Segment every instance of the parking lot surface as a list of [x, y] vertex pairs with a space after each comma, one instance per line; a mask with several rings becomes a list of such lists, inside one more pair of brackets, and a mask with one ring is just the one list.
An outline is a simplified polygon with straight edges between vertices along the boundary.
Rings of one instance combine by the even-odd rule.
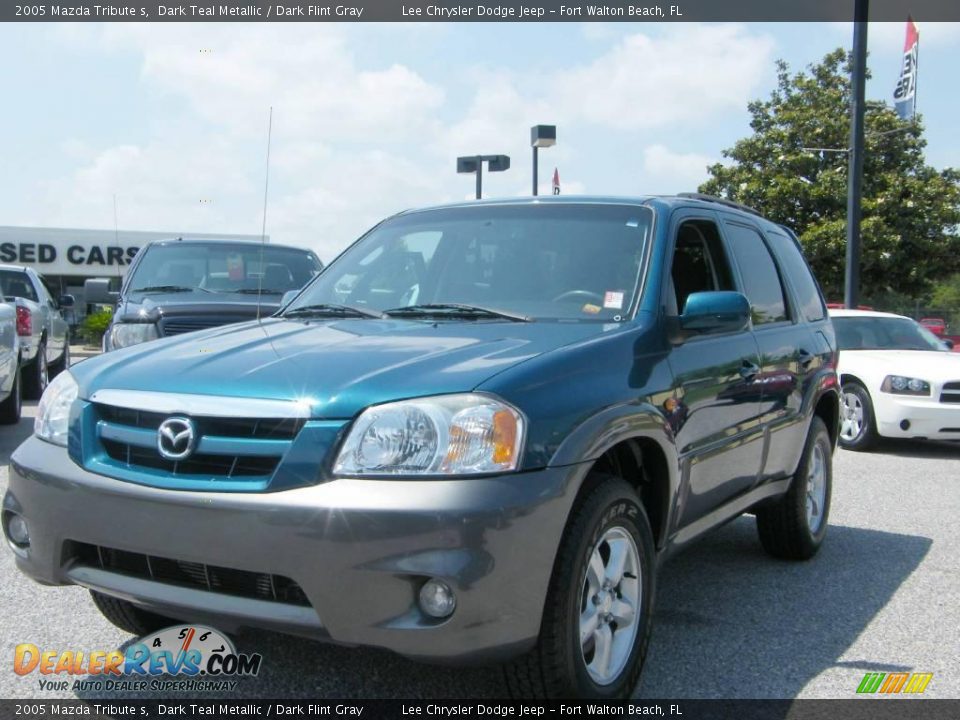
[[[849, 698], [866, 672], [933, 672], [925, 697], [960, 698], [960, 446], [890, 442], [874, 454], [836, 453], [831, 525], [825, 545], [813, 561], [797, 564], [773, 560], [762, 553], [751, 516], [734, 521], [668, 562], [660, 577], [651, 647], [637, 696], [648, 698]], [[231, 697], [295, 698], [476, 698], [504, 696], [500, 672], [495, 668], [455, 668], [420, 665], [381, 651], [335, 647], [265, 632], [247, 632], [237, 639], [239, 651], [264, 655], [260, 676], [243, 680]], [[35, 584], [17, 572], [11, 552], [0, 549], [2, 616], [0, 620], [0, 698], [108, 697], [112, 694], [41, 691], [37, 672], [22, 678], [12, 671], [15, 645], [28, 641], [48, 650], [111, 650], [133, 639], [101, 618], [84, 590], [76, 587], [50, 588]], [[9, 454], [31, 431], [36, 403], [28, 403], [20, 426], [0, 428], [0, 488], [6, 489]], [[123, 692], [113, 698], [152, 697]]]

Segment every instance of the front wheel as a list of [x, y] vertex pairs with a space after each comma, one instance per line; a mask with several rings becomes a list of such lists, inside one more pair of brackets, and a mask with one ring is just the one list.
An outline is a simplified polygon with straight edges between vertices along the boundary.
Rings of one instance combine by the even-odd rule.
[[868, 390], [858, 383], [850, 382], [842, 386], [841, 399], [841, 425], [839, 439], [840, 446], [846, 449], [858, 451], [865, 451], [875, 445], [878, 439], [872, 402]]
[[832, 445], [825, 423], [818, 417], [813, 417], [801, 459], [788, 491], [785, 495], [772, 504], [758, 508], [756, 512], [757, 527], [762, 546], [769, 554], [783, 559], [804, 560], [812, 558], [818, 551], [826, 535], [832, 492]]
[[538, 698], [594, 697], [604, 699], [629, 698], [639, 678], [650, 637], [654, 591], [654, 544], [650, 524], [634, 489], [622, 478], [606, 475], [587, 478], [593, 488], [578, 501], [561, 541], [548, 592], [538, 644], [534, 650], [505, 668], [507, 686], [513, 697]]

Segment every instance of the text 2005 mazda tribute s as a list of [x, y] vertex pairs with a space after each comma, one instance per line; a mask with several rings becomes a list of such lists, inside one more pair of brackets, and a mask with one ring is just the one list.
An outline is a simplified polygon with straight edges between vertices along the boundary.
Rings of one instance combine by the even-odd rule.
[[804, 560], [815, 555], [827, 529], [838, 415], [835, 338], [821, 295], [791, 232], [727, 201], [684, 196], [633, 199], [567, 198], [470, 203], [402, 213], [379, 224], [333, 262], [275, 317], [135, 346], [86, 361], [57, 377], [41, 399], [34, 435], [14, 453], [2, 524], [21, 570], [42, 583], [85, 585], [108, 620], [138, 635], [179, 620], [206, 622], [229, 631], [253, 625], [339, 643], [386, 648], [409, 657], [434, 661], [505, 661], [510, 692], [524, 696], [625, 697], [638, 679], [648, 645], [658, 564], [666, 555], [726, 521], [753, 511], [763, 546], [776, 557]]

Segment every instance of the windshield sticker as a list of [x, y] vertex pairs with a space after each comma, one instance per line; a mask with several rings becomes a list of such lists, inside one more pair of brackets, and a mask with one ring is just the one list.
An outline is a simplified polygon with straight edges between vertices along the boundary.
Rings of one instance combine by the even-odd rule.
[[590, 314], [597, 314], [601, 312], [602, 308], [599, 306], [590, 303], [586, 303], [582, 308], [582, 312]]
[[624, 298], [624, 291], [607, 291], [604, 296], [604, 302], [603, 307], [607, 309], [622, 309]]
[[229, 254], [226, 259], [226, 263], [228, 272], [228, 276], [230, 280], [238, 281], [245, 279], [243, 256], [240, 254]]

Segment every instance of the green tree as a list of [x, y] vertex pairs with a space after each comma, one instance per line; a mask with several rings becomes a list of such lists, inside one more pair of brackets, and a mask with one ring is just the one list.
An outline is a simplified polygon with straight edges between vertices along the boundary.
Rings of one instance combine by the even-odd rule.
[[[803, 72], [791, 75], [788, 64], [778, 61], [778, 83], [769, 100], [749, 103], [753, 134], [723, 152], [728, 161], [708, 167], [711, 178], [700, 187], [701, 192], [722, 196], [752, 206], [771, 219], [795, 230], [828, 299], [843, 298], [846, 237], [847, 152], [816, 151], [849, 147], [850, 57], [840, 48]], [[870, 102], [865, 105], [866, 136], [864, 162], [861, 285], [864, 296], [897, 293], [919, 296], [929, 292], [934, 281], [960, 271], [960, 172], [954, 169], [937, 170], [925, 164], [922, 122], [905, 122], [884, 102]]]
[[960, 273], [938, 283], [933, 290], [930, 301], [930, 307], [942, 310], [960, 311]]

